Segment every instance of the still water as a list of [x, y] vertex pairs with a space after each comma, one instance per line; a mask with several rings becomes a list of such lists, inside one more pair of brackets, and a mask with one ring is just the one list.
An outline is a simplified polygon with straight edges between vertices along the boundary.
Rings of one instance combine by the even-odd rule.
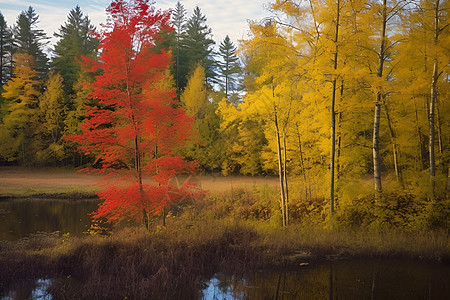
[[369, 260], [350, 260], [327, 262], [301, 267], [297, 270], [288, 272], [272, 271], [256, 272], [237, 277], [221, 274], [217, 274], [207, 282], [207, 286], [202, 292], [201, 299], [225, 299], [229, 300], [240, 299], [364, 299], [390, 299], [394, 300], [427, 299], [450, 299], [450, 265], [427, 263], [423, 262], [380, 259], [371, 259]]
[[[206, 279], [204, 288], [196, 291], [178, 291], [177, 295], [190, 295], [179, 299], [215, 300], [266, 299], [305, 299], [309, 300], [322, 299], [365, 300], [363, 299], [404, 300], [426, 299], [433, 300], [445, 300], [450, 299], [450, 265], [437, 264], [413, 261], [371, 259], [369, 260], [350, 260], [319, 263], [301, 267], [293, 271], [265, 271], [255, 272], [239, 276], [228, 275], [219, 273], [210, 279]], [[0, 300], [13, 299], [55, 299], [51, 293], [53, 279], [40, 279], [35, 281], [23, 282], [10, 287], [9, 291], [0, 292]], [[70, 299], [72, 295], [66, 295]]]
[[[219, 273], [212, 277], [204, 279], [204, 286], [201, 290], [179, 291], [178, 295], [199, 295], [193, 299], [225, 299], [229, 300], [240, 299], [399, 299], [450, 299], [450, 264], [436, 264], [414, 261], [390, 260], [371, 260], [349, 260], [317, 263], [301, 266], [292, 271], [267, 271], [250, 273], [238, 276]], [[63, 233], [80, 234], [87, 231], [90, 226], [89, 214], [97, 208], [98, 200], [70, 200], [16, 199], [0, 201], [0, 240], [15, 240], [34, 233], [59, 231]], [[0, 299], [54, 299], [51, 293], [53, 283], [61, 279], [42, 278], [34, 281], [20, 282], [6, 290], [0, 290]]]
[[10, 199], [10, 200], [0, 200], [0, 240], [16, 240], [38, 232], [51, 232], [60, 231], [61, 233], [80, 234], [87, 231], [91, 224], [89, 214], [97, 209], [98, 200], [94, 199], [80, 200], [40, 199]]

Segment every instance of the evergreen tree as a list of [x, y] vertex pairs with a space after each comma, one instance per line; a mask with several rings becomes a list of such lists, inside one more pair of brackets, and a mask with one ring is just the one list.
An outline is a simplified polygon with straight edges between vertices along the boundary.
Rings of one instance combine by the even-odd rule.
[[36, 69], [38, 72], [40, 78], [44, 78], [48, 69], [48, 59], [43, 51], [43, 47], [48, 43], [48, 38], [42, 29], [38, 29], [37, 26], [39, 17], [31, 6], [29, 6], [28, 10], [21, 12], [17, 19], [17, 22], [13, 29], [15, 48], [18, 53], [26, 53], [34, 57]]
[[238, 57], [236, 56], [237, 48], [230, 39], [228, 35], [224, 39], [219, 46], [219, 53], [223, 61], [219, 63], [220, 69], [220, 74], [222, 78], [225, 89], [226, 98], [228, 99], [231, 91], [236, 90], [237, 86], [237, 76], [240, 71], [240, 66], [238, 61]]
[[177, 40], [180, 40], [184, 35], [186, 31], [187, 27], [187, 21], [186, 16], [187, 12], [184, 6], [181, 2], [177, 2], [177, 3], [171, 17], [171, 21], [172, 25], [174, 28], [177, 38]]
[[[178, 1], [172, 14], [172, 18], [171, 22], [173, 27], [174, 27], [176, 39], [175, 48], [172, 53], [174, 62], [172, 73], [176, 83], [177, 93], [179, 93], [180, 82], [180, 78], [182, 74], [182, 70], [186, 68], [186, 52], [181, 47], [181, 42], [185, 39], [186, 35], [186, 29], [187, 23], [186, 14], [186, 10], [181, 2]], [[183, 62], [185, 66], [180, 66]]]
[[184, 88], [187, 83], [187, 74], [196, 67], [199, 62], [205, 69], [205, 80], [210, 83], [216, 82], [215, 63], [213, 49], [214, 41], [212, 38], [212, 30], [206, 24], [207, 19], [205, 15], [203, 15], [199, 7], [196, 6], [193, 14], [189, 19], [187, 23], [186, 37], [182, 42], [182, 46], [186, 52], [187, 60], [186, 65], [188, 69], [181, 70], [186, 72], [183, 75], [186, 81], [181, 80], [181, 73], [180, 76], [180, 88]]
[[12, 47], [12, 34], [10, 29], [9, 29], [2, 13], [0, 11], [0, 86], [6, 83], [11, 74], [11, 69]]
[[94, 56], [99, 43], [95, 38], [90, 35], [90, 32], [94, 31], [95, 27], [90, 22], [89, 16], [84, 16], [78, 4], [74, 9], [71, 10], [64, 25], [59, 28], [59, 33], [54, 33], [55, 37], [59, 38], [54, 48], [54, 52], [55, 56], [52, 61], [53, 69], [61, 74], [64, 80], [65, 91], [70, 94], [73, 93], [73, 87], [79, 75], [80, 70], [80, 66], [76, 59], [81, 57], [82, 55], [90, 57]]

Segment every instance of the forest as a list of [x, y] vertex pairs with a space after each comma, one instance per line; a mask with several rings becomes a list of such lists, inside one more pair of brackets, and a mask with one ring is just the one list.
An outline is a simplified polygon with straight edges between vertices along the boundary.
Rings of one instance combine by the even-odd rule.
[[450, 35], [448, 0], [274, 0], [267, 5], [267, 18], [248, 22], [248, 37], [235, 43], [227, 36], [221, 42], [215, 41], [207, 17], [197, 5], [190, 14], [180, 1], [171, 10], [158, 10], [150, 0], [113, 0], [106, 8], [106, 23], [96, 28], [78, 5], [68, 12], [67, 19], [54, 34], [57, 43], [50, 44], [48, 34], [39, 28], [39, 17], [32, 6], [21, 12], [11, 27], [0, 14], [0, 298], [15, 298], [78, 299], [231, 299], [255, 298], [294, 299], [449, 299], [450, 225], [450, 100]]
[[[365, 222], [420, 228], [448, 226], [450, 211], [448, 196], [450, 191], [449, 142], [450, 135], [449, 74], [450, 41], [447, 0], [402, 1], [317, 0], [301, 1], [277, 0], [268, 5], [267, 18], [249, 22], [249, 37], [235, 45], [228, 37], [216, 44], [206, 18], [198, 6], [189, 14], [179, 1], [171, 11], [155, 11], [147, 43], [136, 31], [130, 46], [135, 56], [129, 59], [142, 65], [130, 71], [133, 98], [149, 95], [161, 103], [140, 102], [136, 109], [153, 113], [134, 115], [135, 110], [119, 109], [118, 94], [130, 91], [127, 79], [119, 72], [123, 53], [112, 51], [114, 44], [126, 38], [113, 35], [120, 19], [113, 5], [124, 1], [113, 1], [109, 9], [109, 23], [101, 30], [94, 27], [78, 5], [69, 12], [65, 23], [53, 34], [58, 41], [50, 46], [48, 35], [39, 28], [39, 17], [31, 5], [18, 16], [16, 24], [8, 26], [0, 12], [0, 163], [5, 166], [92, 168], [103, 171], [132, 170], [141, 190], [143, 172], [157, 177], [156, 182], [167, 187], [175, 173], [192, 173], [259, 176], [275, 176], [279, 178], [280, 207], [283, 227], [288, 225], [291, 218], [323, 223], [336, 212], [342, 222], [359, 225]], [[150, 209], [158, 213], [168, 205], [165, 201]], [[133, 130], [137, 132], [134, 144], [129, 147]], [[124, 192], [106, 191], [104, 197]], [[117, 119], [117, 130], [113, 129], [112, 119]], [[138, 6], [146, 1], [130, 1]]]

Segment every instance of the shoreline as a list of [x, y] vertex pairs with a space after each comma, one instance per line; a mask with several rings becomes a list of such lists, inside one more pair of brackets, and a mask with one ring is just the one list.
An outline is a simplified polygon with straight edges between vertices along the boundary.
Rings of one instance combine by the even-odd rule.
[[[189, 222], [172, 219], [167, 228], [156, 224], [148, 231], [141, 227], [129, 227], [118, 230], [107, 236], [99, 235], [74, 236], [55, 234], [40, 234], [14, 241], [4, 241], [0, 243], [0, 288], [4, 290], [16, 282], [41, 278], [59, 278], [63, 281], [69, 278], [82, 285], [87, 297], [97, 292], [106, 295], [133, 295], [134, 291], [143, 289], [141, 282], [145, 282], [145, 288], [156, 292], [152, 295], [157, 298], [164, 293], [182, 285], [196, 287], [201, 285], [201, 279], [216, 273], [240, 274], [262, 270], [278, 270], [291, 271], [332, 261], [359, 260], [371, 260], [375, 259], [403, 261], [414, 261], [448, 266], [450, 262], [450, 250], [448, 233], [443, 231], [429, 232], [405, 232], [398, 230], [388, 232], [374, 233], [365, 231], [310, 229], [293, 226], [287, 229], [263, 227], [264, 225], [235, 220], [213, 220]], [[66, 285], [62, 284], [59, 288], [61, 293], [65, 292]], [[134, 284], [129, 285], [125, 284], [132, 277]]]
[[[69, 198], [73, 195], [78, 196], [79, 194], [91, 197], [101, 190], [101, 183], [106, 175], [94, 174], [89, 174], [85, 172], [80, 172], [74, 169], [55, 168], [39, 169], [28, 169], [21, 167], [10, 167], [0, 166], [0, 199], [13, 198], [23, 198], [32, 197], [43, 198], [48, 197], [53, 199], [60, 198], [64, 199]], [[235, 189], [250, 189], [256, 186], [262, 186], [266, 185], [271, 188], [278, 188], [278, 180], [276, 177], [264, 176], [259, 176], [255, 177], [249, 176], [229, 176], [225, 177], [218, 174], [200, 174], [191, 178], [191, 181], [198, 184], [199, 188], [203, 189], [211, 193], [220, 193], [229, 191]], [[152, 182], [151, 178], [145, 178], [144, 181], [148, 183]]]
[[[391, 260], [417, 261], [448, 266], [450, 262], [450, 240], [448, 227], [420, 229], [406, 227], [352, 226], [344, 222], [328, 223], [319, 217], [307, 219], [305, 214], [293, 219], [289, 227], [283, 229], [277, 205], [278, 195], [275, 189], [261, 178], [248, 178], [246, 182], [241, 181], [239, 186], [234, 182], [230, 190], [230, 180], [238, 181], [237, 177], [225, 180], [217, 179], [208, 182], [220, 184], [205, 199], [187, 206], [167, 217], [167, 227], [162, 226], [160, 218], [156, 216], [152, 219], [151, 229], [147, 230], [140, 226], [129, 226], [111, 231], [106, 235], [74, 235], [58, 233], [41, 233], [13, 241], [0, 241], [0, 292], [17, 282], [42, 278], [56, 278], [50, 289], [64, 299], [68, 283], [71, 291], [85, 293], [77, 298], [90, 298], [94, 295], [105, 295], [110, 298], [138, 297], [150, 291], [148, 297], [158, 299], [181, 286], [201, 287], [201, 279], [218, 272], [237, 274], [260, 270], [295, 270], [331, 261], [386, 259]], [[67, 186], [67, 178], [53, 186], [51, 181], [56, 175], [41, 176], [37, 173], [21, 181], [20, 175], [15, 175], [18, 186], [4, 190], [5, 181], [0, 177], [0, 201], [12, 199], [59, 199], [66, 201], [96, 198], [96, 191], [89, 185]], [[36, 182], [37, 177], [42, 177], [40, 186], [28, 186], [27, 182]], [[249, 187], [257, 187], [252, 192]]]
[[37, 192], [39, 193], [23, 194], [13, 194], [15, 193], [7, 194], [0, 194], [0, 201], [4, 200], [25, 199], [33, 198], [34, 199], [52, 199], [56, 200], [59, 199], [64, 200], [68, 200], [72, 199], [73, 201], [84, 199], [90, 199], [99, 198], [95, 192], [73, 192], [49, 193]]

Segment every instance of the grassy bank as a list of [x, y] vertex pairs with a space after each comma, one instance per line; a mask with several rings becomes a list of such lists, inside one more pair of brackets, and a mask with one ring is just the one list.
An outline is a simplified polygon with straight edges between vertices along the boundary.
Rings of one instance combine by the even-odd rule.
[[30, 278], [56, 278], [50, 288], [52, 294], [62, 298], [78, 299], [95, 297], [110, 298], [176, 298], [177, 290], [184, 286], [184, 293], [190, 289], [195, 297], [195, 288], [201, 286], [201, 280], [219, 271], [237, 273], [258, 269], [285, 268], [294, 269], [305, 263], [313, 264], [325, 259], [345, 259], [355, 257], [375, 258], [380, 257], [428, 260], [449, 263], [450, 245], [448, 235], [446, 231], [408, 232], [394, 230], [381, 232], [331, 230], [293, 226], [284, 230], [263, 222], [233, 220], [229, 218], [194, 222], [173, 218], [167, 228], [156, 226], [150, 231], [138, 227], [119, 230], [107, 236], [88, 236], [78, 237], [47, 235], [40, 235], [14, 242], [1, 242], [0, 271], [0, 289], [7, 290], [9, 285], [19, 280]]
[[[80, 196], [92, 197], [102, 188], [98, 184], [104, 177], [104, 175], [79, 172], [74, 169], [54, 168], [48, 168], [30, 169], [19, 167], [0, 167], [0, 198], [25, 198], [36, 197], [59, 198], [76, 198]], [[197, 183], [200, 188], [208, 191], [221, 193], [235, 189], [250, 189], [257, 185], [266, 185], [272, 187], [278, 187], [278, 182], [276, 177], [258, 177], [232, 176], [224, 177], [216, 174], [193, 176], [190, 181]], [[145, 178], [144, 181], [148, 183], [152, 182], [151, 178]], [[180, 182], [184, 179], [180, 177]]]
[[3, 167], [0, 167], [0, 199], [15, 198], [39, 198], [62, 199], [72, 199], [91, 198], [96, 196], [96, 192], [100, 191], [100, 187], [95, 185], [102, 177], [98, 175], [91, 175], [78, 172], [74, 169], [56, 168], [30, 169], [19, 167]]
[[[407, 194], [386, 193], [382, 198], [374, 200], [370, 195], [353, 199], [347, 203], [343, 201], [332, 224], [328, 219], [326, 198], [310, 198], [306, 200], [296, 195], [296, 191], [291, 188], [292, 200], [290, 204], [290, 226], [282, 229], [278, 190], [265, 181], [257, 182], [253, 179], [228, 181], [222, 178], [203, 177], [198, 181], [204, 189], [211, 185], [210, 193], [204, 198], [172, 207], [167, 218], [167, 227], [162, 227], [159, 216], [153, 219], [151, 230], [146, 230], [141, 227], [128, 227], [113, 231], [106, 235], [91, 235], [77, 236], [50, 234], [42, 234], [12, 242], [0, 242], [0, 295], [19, 281], [46, 278], [53, 278], [49, 292], [58, 299], [127, 298], [195, 298], [202, 281], [217, 272], [238, 273], [261, 269], [297, 269], [306, 264], [312, 265], [327, 260], [343, 260], [353, 258], [390, 258], [424, 260], [448, 264], [450, 260], [449, 217], [450, 206], [447, 200], [429, 202]], [[54, 175], [9, 173], [9, 182], [3, 177], [0, 181], [0, 188], [8, 186], [14, 197], [76, 198], [93, 196], [95, 192], [90, 183], [96, 178], [86, 177], [70, 172], [55, 175], [65, 179], [54, 184]], [[13, 185], [18, 190], [12, 191]]]
[[48, 189], [40, 189], [38, 190], [30, 188], [32, 189], [19, 189], [1, 193], [0, 196], [0, 200], [5, 199], [22, 199], [27, 198], [40, 199], [71, 199], [75, 200], [80, 199], [85, 199], [98, 198], [96, 189], [69, 189], [65, 188], [55, 189], [54, 188]]

